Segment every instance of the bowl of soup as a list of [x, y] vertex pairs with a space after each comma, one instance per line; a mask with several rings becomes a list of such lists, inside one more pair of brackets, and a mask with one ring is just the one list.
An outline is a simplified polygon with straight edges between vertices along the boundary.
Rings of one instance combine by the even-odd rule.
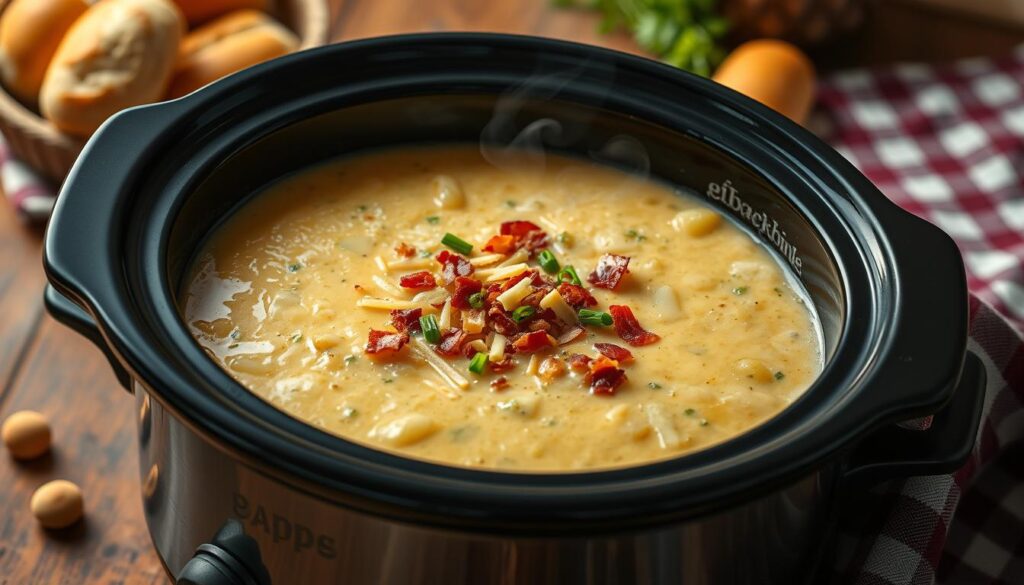
[[[139, 409], [140, 480], [147, 521], [161, 559], [180, 583], [790, 583], [812, 578], [843, 492], [881, 479], [949, 470], [963, 462], [976, 436], [983, 374], [966, 349], [966, 288], [960, 254], [942, 231], [896, 208], [834, 151], [780, 116], [714, 83], [635, 57], [571, 43], [490, 34], [431, 34], [370, 39], [304, 52], [231, 77], [180, 100], [126, 111], [109, 121], [89, 143], [62, 190], [45, 242], [49, 311], [100, 345]], [[899, 423], [929, 416], [929, 430], [908, 431]]]

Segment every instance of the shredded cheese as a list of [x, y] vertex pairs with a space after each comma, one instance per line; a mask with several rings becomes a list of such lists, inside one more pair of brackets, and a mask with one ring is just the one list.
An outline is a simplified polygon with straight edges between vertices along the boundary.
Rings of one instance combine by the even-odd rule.
[[432, 268], [437, 264], [433, 258], [412, 258], [385, 262], [385, 269], [387, 272], [410, 271]]
[[503, 334], [495, 333], [494, 337], [491, 343], [489, 355], [489, 361], [494, 362], [501, 362], [504, 358], [507, 339]]
[[476, 267], [488, 266], [496, 263], [506, 258], [506, 255], [497, 253], [491, 253], [474, 257], [469, 259], [470, 264]]
[[403, 297], [407, 296], [406, 292], [398, 286], [377, 275], [373, 275], [371, 279], [378, 288], [383, 292], [392, 296]]
[[451, 328], [451, 320], [452, 315], [451, 298], [447, 298], [441, 310], [438, 320], [438, 325], [442, 332]]
[[514, 253], [503, 261], [497, 266], [501, 267], [510, 266], [526, 262], [529, 259], [529, 255], [527, 251], [523, 249], [519, 249]]
[[540, 359], [538, 354], [532, 354], [525, 371], [527, 375], [536, 375], [538, 372], [540, 364]]
[[532, 292], [532, 286], [529, 278], [524, 278], [518, 282], [513, 286], [498, 296], [497, 301], [503, 306], [506, 311], [511, 311], [518, 307], [521, 301]]
[[483, 281], [489, 283], [509, 279], [529, 269], [528, 265], [524, 263], [520, 263], [512, 265], [476, 271], [476, 276], [485, 280]]
[[[435, 353], [422, 337], [417, 336], [412, 338], [410, 346], [414, 353], [429, 365], [440, 375], [443, 380], [456, 390], [464, 390], [468, 389], [470, 385], [469, 381], [456, 370], [446, 361]], [[459, 394], [449, 395], [450, 397], [457, 398]]]
[[567, 304], [557, 289], [552, 289], [549, 293], [542, 298], [539, 304], [543, 308], [550, 309], [563, 321], [567, 324], [575, 324], [577, 321], [577, 312]]
[[400, 300], [365, 296], [356, 301], [356, 306], [361, 308], [382, 310], [409, 309], [415, 308], [419, 306], [417, 302], [406, 300]]

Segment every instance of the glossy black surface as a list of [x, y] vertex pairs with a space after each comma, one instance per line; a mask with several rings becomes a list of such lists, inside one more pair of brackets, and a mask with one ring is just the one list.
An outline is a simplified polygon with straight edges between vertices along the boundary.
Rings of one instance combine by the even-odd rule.
[[[963, 265], [951, 240], [934, 227], [897, 209], [836, 153], [796, 125], [723, 87], [652, 62], [595, 48], [547, 40], [496, 35], [448, 34], [373, 39], [313, 50], [259, 66], [178, 101], [126, 111], [109, 121], [93, 138], [67, 180], [50, 225], [44, 256], [52, 285], [89, 311], [116, 357], [167, 411], [236, 459], [289, 487], [376, 517], [482, 533], [560, 536], [654, 527], [733, 509], [828, 468], [872, 431], [899, 420], [934, 412], [951, 398], [965, 355], [967, 311]], [[645, 163], [653, 175], [704, 194], [724, 193], [727, 180], [747, 204], [770, 216], [801, 256], [800, 276], [823, 320], [829, 362], [814, 388], [783, 414], [735, 440], [678, 460], [600, 473], [522, 475], [446, 467], [385, 454], [330, 436], [289, 417], [250, 394], [205, 356], [178, 318], [174, 296], [187, 262], [206, 233], [255, 190], [285, 174], [329, 157], [365, 148], [412, 142], [479, 140], [497, 146], [513, 144], [540, 117], [562, 125], [559, 133], [536, 133], [537, 146], [606, 159], [628, 167]], [[626, 150], [608, 147], [625, 136]], [[712, 200], [728, 212], [729, 201]]]

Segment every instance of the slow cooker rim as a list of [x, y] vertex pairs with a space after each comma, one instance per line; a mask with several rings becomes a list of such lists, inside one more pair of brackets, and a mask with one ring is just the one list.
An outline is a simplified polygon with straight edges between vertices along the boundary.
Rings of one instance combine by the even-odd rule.
[[[576, 51], [583, 53], [594, 52], [594, 48], [556, 41], [542, 40], [530, 38], [510, 37], [502, 35], [454, 34], [444, 35], [415, 35], [358, 41], [347, 45], [342, 48], [351, 50], [357, 46], [374, 46], [396, 44], [403, 42], [421, 42], [425, 40], [435, 41], [439, 37], [443, 38], [444, 42], [457, 41], [468, 43], [478, 42], [482, 44], [506, 42], [516, 44], [534, 44], [534, 49], [547, 48], [553, 48]], [[835, 158], [839, 156], [826, 151], [822, 152], [819, 143], [817, 151], [813, 148], [814, 144], [807, 145], [807, 136], [792, 136], [796, 128], [774, 128], [786, 135], [805, 151], [804, 156], [813, 155], [808, 158], [813, 163], [813, 157], [826, 159], [820, 163], [838, 179], [842, 181], [861, 184], [854, 192], [863, 199], [865, 193], [873, 192], [872, 197], [879, 198], [883, 197], [872, 187], [865, 187], [866, 180], [854, 174], [850, 174], [850, 169], [836, 164], [835, 159], [829, 163], [828, 158]], [[617, 66], [629, 65], [639, 68], [647, 68], [652, 66], [657, 67], [655, 75], [666, 75], [666, 70], [675, 74], [677, 83], [683, 83], [687, 85], [704, 84], [705, 93], [722, 93], [723, 90], [704, 81], [688, 79], [684, 76], [679, 75], [677, 71], [665, 68], [660, 65], [655, 65], [635, 57], [624, 56], [616, 53], [610, 53], [610, 57], [614, 57]], [[301, 55], [292, 58], [284, 63], [271, 64], [263, 68], [221, 83], [220, 87], [221, 93], [227, 92], [230, 87], [244, 88], [246, 83], [252, 82], [257, 74], [264, 74], [276, 67], [284, 67], [288, 62], [303, 59], [312, 59], [316, 56]], [[116, 324], [110, 319], [110, 315], [104, 315], [103, 306], [93, 306], [94, 312], [100, 315], [100, 321], [105, 325], [104, 329], [108, 330], [112, 333], [111, 337], [115, 339], [121, 339], [123, 332], [119, 332]], [[825, 450], [819, 450], [818, 457], [811, 461], [803, 462], [800, 468], [804, 470], [808, 469], [827, 457], [841, 446], [837, 445], [831, 451]], [[766, 111], [758, 111], [754, 108], [755, 117], [757, 121], [775, 127], [780, 121], [777, 117], [773, 119]], [[521, 479], [522, 475], [514, 474], [501, 474], [488, 471], [473, 470], [468, 473], [480, 475], [493, 475], [509, 479]], [[600, 471], [593, 474], [555, 474], [560, 480], [569, 477], [579, 478], [594, 475], [603, 475], [615, 472]], [[203, 91], [195, 96], [190, 97], [176, 103], [177, 109], [182, 109], [183, 104], [187, 106], [189, 101], [201, 101], [198, 96], [202, 96]], [[145, 360], [127, 359], [135, 366], [132, 370], [145, 371]], [[83, 294], [72, 287], [67, 287], [65, 291], [82, 300], [87, 300], [88, 295]], [[453, 469], [446, 466], [417, 462], [427, 466], [428, 470], [436, 471], [435, 467], [446, 470]], [[338, 46], [317, 51], [324, 54], [339, 50]], [[736, 100], [735, 96], [724, 94], [723, 101], [727, 103]], [[861, 421], [863, 427], [871, 426], [877, 422]], [[652, 466], [644, 466], [630, 469], [632, 471], [647, 469]], [[60, 282], [59, 274], [53, 274], [55, 282]], [[90, 305], [95, 305], [95, 299], [88, 299]], [[403, 462], [413, 461], [403, 458], [395, 458]], [[137, 376], [142, 380], [146, 380], [148, 376], [144, 375]], [[62, 270], [51, 270], [51, 273], [60, 273]], [[212, 98], [212, 92], [207, 92], [208, 99]], [[165, 108], [169, 105], [157, 106], [157, 108]], [[748, 108], [751, 104], [747, 103], [742, 105]], [[157, 395], [166, 394], [161, 392], [157, 391]], [[126, 352], [130, 355], [124, 357], [131, 357], [131, 352]], [[694, 456], [689, 456], [682, 459], [688, 459]], [[375, 455], [381, 453], [374, 450]], [[121, 347], [122, 352], [127, 348]], [[863, 428], [856, 432], [863, 432]], [[531, 475], [536, 478], [541, 476]]]

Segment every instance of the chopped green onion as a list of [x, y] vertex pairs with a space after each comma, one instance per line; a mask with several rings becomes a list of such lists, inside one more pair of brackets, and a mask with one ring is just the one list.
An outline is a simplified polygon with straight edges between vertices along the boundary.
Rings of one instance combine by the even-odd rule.
[[557, 237], [558, 242], [567, 246], [572, 246], [574, 242], [573, 236], [568, 232], [561, 232]]
[[455, 235], [447, 232], [442, 239], [441, 243], [456, 252], [464, 255], [468, 255], [474, 247], [469, 243]]
[[488, 354], [481, 352], [477, 352], [471, 360], [468, 368], [471, 373], [482, 374], [485, 370], [488, 359]]
[[560, 282], [567, 282], [578, 286], [582, 286], [582, 282], [579, 277], [575, 269], [572, 265], [566, 265], [558, 272], [557, 279]]
[[288, 265], [287, 270], [288, 268], [288, 271], [293, 273], [299, 271], [302, 267], [303, 266], [299, 263], [295, 263]]
[[529, 318], [535, 314], [536, 310], [534, 307], [527, 305], [521, 306], [515, 309], [512, 314], [512, 318], [517, 324]]
[[439, 216], [433, 215], [435, 216], [428, 216], [425, 218], [428, 224], [434, 225], [438, 224], [440, 220]]
[[538, 260], [541, 266], [547, 273], [552, 274], [558, 273], [560, 269], [560, 265], [554, 254], [549, 250], [546, 249], [541, 251], [538, 257]]
[[485, 298], [483, 292], [477, 292], [472, 294], [471, 294], [468, 300], [471, 307], [475, 309], [480, 309], [484, 307]]
[[605, 312], [597, 311], [586, 309], [580, 309], [578, 315], [581, 323], [587, 325], [608, 326], [612, 325], [613, 321], [611, 315]]
[[430, 343], [438, 343], [442, 339], [436, 318], [433, 314], [420, 317], [419, 321], [426, 341]]
[[785, 376], [785, 375], [782, 371], [778, 371], [774, 373], [774, 378], [777, 380], [782, 380]]

